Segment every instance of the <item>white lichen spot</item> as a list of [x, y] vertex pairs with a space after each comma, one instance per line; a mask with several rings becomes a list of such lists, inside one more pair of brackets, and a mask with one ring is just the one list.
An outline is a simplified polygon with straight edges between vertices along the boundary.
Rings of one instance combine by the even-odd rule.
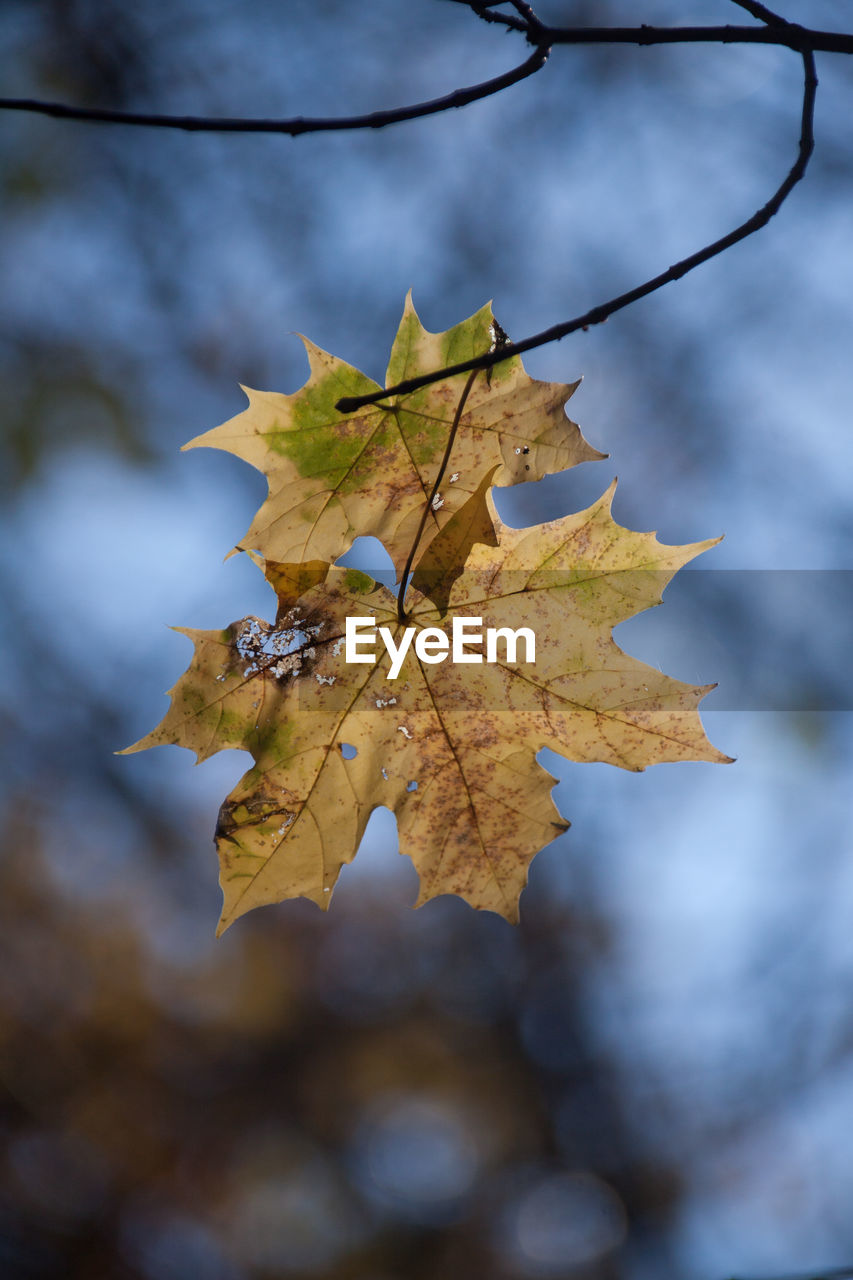
[[331, 652], [333, 656], [339, 656], [342, 649], [344, 643], [343, 638], [339, 638], [333, 645]]
[[242, 673], [244, 679], [263, 672], [267, 672], [280, 679], [301, 673], [304, 656], [313, 656], [313, 649], [303, 650], [310, 633], [318, 628], [307, 628], [294, 609], [286, 617], [284, 625], [273, 626], [256, 618], [245, 619], [240, 625], [234, 640], [234, 646], [245, 664]]
[[328, 893], [330, 892], [330, 888], [327, 886], [325, 887], [324, 888], [324, 893]]
[[320, 685], [331, 685], [335, 683], [336, 677], [333, 675], [329, 676], [325, 676], [319, 673], [315, 673], [315, 678]]
[[226, 678], [225, 674], [221, 674], [216, 677], [216, 681], [220, 682], [224, 681]]
[[449, 483], [454, 483], [459, 480], [460, 472], [455, 472], [451, 474], [449, 479]]
[[402, 732], [406, 739], [411, 740], [413, 739], [413, 735], [408, 728], [404, 725], [399, 725], [397, 731]]
[[516, 447], [514, 451], [516, 455], [520, 455], [521, 453], [521, 449], [520, 447]]
[[388, 780], [388, 775], [386, 767], [382, 767], [381, 772], [384, 780]]
[[433, 497], [431, 504], [432, 510], [439, 510], [444, 504], [444, 500], [440, 493], [436, 493]]
[[390, 697], [386, 699], [378, 698], [375, 700], [376, 708], [383, 708], [387, 706], [396, 704], [396, 697]]

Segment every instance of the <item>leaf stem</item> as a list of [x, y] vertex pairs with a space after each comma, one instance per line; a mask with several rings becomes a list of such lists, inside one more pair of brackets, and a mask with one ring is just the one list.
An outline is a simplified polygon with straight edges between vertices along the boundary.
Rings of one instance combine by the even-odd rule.
[[407, 616], [405, 612], [405, 597], [410, 574], [416, 553], [428, 518], [447, 467], [464, 408], [475, 379], [480, 370], [474, 368], [468, 376], [457, 406], [442, 460], [434, 483], [427, 499], [415, 537], [405, 565], [399, 586], [397, 602], [397, 615], [400, 623], [405, 622]]

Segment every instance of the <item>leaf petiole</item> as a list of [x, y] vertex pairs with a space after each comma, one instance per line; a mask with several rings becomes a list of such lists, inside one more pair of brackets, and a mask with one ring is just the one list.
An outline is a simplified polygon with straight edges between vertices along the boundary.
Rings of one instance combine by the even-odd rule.
[[474, 368], [469, 374], [459, 400], [449, 434], [443, 457], [436, 478], [426, 502], [418, 528], [400, 580], [397, 602], [397, 615], [399, 623], [404, 623], [407, 617], [405, 610], [405, 597], [414, 559], [430, 512], [447, 468], [450, 456], [465, 405], [475, 379], [480, 370]]

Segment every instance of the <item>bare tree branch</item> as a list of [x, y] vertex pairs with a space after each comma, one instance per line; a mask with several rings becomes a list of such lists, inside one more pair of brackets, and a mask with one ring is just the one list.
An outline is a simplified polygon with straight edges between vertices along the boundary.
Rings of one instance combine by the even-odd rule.
[[746, 221], [725, 235], [642, 284], [568, 321], [558, 324], [519, 342], [506, 345], [482, 355], [415, 378], [411, 378], [371, 395], [341, 398], [335, 405], [340, 412], [347, 413], [395, 394], [404, 394], [443, 379], [475, 369], [486, 369], [514, 356], [561, 339], [578, 330], [583, 330], [607, 320], [609, 316], [681, 277], [764, 227], [777, 212], [793, 188], [803, 177], [814, 147], [814, 108], [818, 83], [812, 51], [807, 50], [803, 52], [804, 84], [800, 135], [796, 159], [784, 180], [766, 203]]
[[165, 128], [198, 132], [269, 133], [296, 136], [307, 133], [375, 129], [461, 107], [499, 92], [542, 69], [552, 45], [609, 44], [740, 43], [783, 46], [800, 53], [831, 52], [853, 54], [853, 34], [812, 30], [776, 17], [754, 0], [733, 0], [766, 22], [762, 27], [729, 26], [669, 27], [595, 27], [559, 28], [544, 26], [524, 0], [509, 0], [519, 16], [495, 13], [492, 5], [471, 0], [457, 0], [485, 20], [497, 22], [522, 33], [536, 49], [529, 59], [508, 73], [420, 104], [345, 117], [268, 119], [173, 115], [78, 107], [68, 104], [28, 98], [0, 98], [0, 110], [22, 111], [82, 122]]
[[294, 137], [301, 134], [379, 128], [465, 106], [498, 93], [539, 71], [548, 59], [549, 46], [537, 42], [534, 52], [521, 64], [512, 70], [473, 86], [456, 90], [442, 97], [409, 106], [338, 118], [310, 118], [270, 119], [167, 115], [81, 107], [32, 99], [0, 98], [0, 109], [22, 111], [81, 122], [175, 129], [193, 132], [257, 133], [282, 134]]
[[529, 37], [533, 27], [541, 25], [528, 5], [518, 3], [514, 0], [499, 0], [499, 3], [511, 3], [519, 15], [518, 17], [495, 11], [496, 4], [487, 2], [481, 3], [476, 0], [453, 0], [453, 2], [461, 4], [468, 8], [484, 21], [503, 25], [508, 29], [520, 31]]
[[[609, 316], [684, 275], [764, 227], [803, 176], [814, 146], [813, 123], [817, 80], [814, 62], [815, 51], [853, 54], [853, 34], [813, 30], [791, 22], [772, 12], [759, 0], [732, 0], [761, 22], [761, 26], [601, 27], [560, 28], [543, 25], [527, 0], [453, 0], [466, 6], [478, 17], [522, 33], [535, 50], [526, 61], [508, 73], [430, 101], [405, 107], [340, 118], [249, 119], [176, 116], [78, 107], [29, 99], [0, 98], [0, 109], [27, 111], [79, 121], [180, 129], [186, 131], [297, 134], [376, 128], [456, 108], [493, 95], [542, 69], [553, 45], [715, 43], [761, 44], [788, 48], [802, 55], [805, 75], [801, 132], [796, 160], [782, 183], [763, 207], [735, 229], [637, 287], [576, 317], [518, 342], [469, 360], [402, 383], [371, 396], [342, 398], [336, 408], [346, 413], [387, 396], [408, 392], [446, 377], [490, 367], [513, 356], [560, 339], [573, 332], [605, 321]], [[500, 2], [511, 6], [515, 13], [497, 12]]]
[[550, 45], [617, 44], [634, 44], [642, 46], [691, 43], [756, 44], [786, 47], [802, 54], [808, 52], [832, 52], [853, 54], [853, 34], [815, 30], [791, 23], [761, 27], [728, 25], [684, 27], [595, 27], [557, 28], [538, 24], [526, 33], [531, 43], [546, 43]]
[[853, 34], [812, 29], [793, 23], [773, 13], [757, 0], [732, 0], [765, 24], [759, 27], [734, 25], [685, 26], [663, 27], [644, 24], [632, 27], [549, 27], [538, 19], [528, 5], [509, 0], [517, 15], [496, 13], [492, 6], [472, 0], [456, 0], [486, 21], [499, 22], [511, 29], [524, 33], [529, 42], [536, 45], [625, 44], [647, 45], [691, 43], [743, 43], [784, 46], [802, 54], [808, 51], [853, 54]]
[[791, 25], [783, 18], [773, 13], [764, 5], [757, 0], [732, 0], [732, 2], [745, 10], [761, 21], [769, 25]]

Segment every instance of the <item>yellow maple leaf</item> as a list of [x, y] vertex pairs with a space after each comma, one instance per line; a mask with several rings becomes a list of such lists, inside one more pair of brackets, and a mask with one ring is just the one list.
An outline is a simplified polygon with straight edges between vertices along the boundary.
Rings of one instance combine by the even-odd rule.
[[[184, 448], [213, 447], [235, 454], [266, 474], [270, 492], [237, 549], [257, 551], [269, 561], [337, 560], [358, 536], [373, 535], [383, 542], [400, 574], [413, 543], [440, 466], [466, 375], [461, 375], [346, 415], [334, 408], [339, 398], [379, 392], [378, 385], [351, 366], [304, 339], [310, 366], [310, 380], [293, 395], [245, 389], [250, 406], [231, 420], [189, 442]], [[532, 480], [605, 456], [587, 444], [577, 425], [566, 417], [564, 406], [579, 384], [544, 383], [530, 378], [516, 356], [474, 381], [454, 440], [452, 464], [431, 504], [417, 550], [422, 551], [457, 512], [477, 494], [487, 473], [501, 486]], [[432, 334], [423, 328], [409, 296], [390, 357], [386, 385], [487, 352], [494, 344], [494, 319], [489, 305], [444, 333]], [[483, 525], [483, 507], [474, 523]]]
[[[612, 488], [586, 511], [522, 531], [498, 527], [499, 546], [471, 545], [464, 568], [447, 593], [446, 614], [417, 590], [402, 622], [395, 597], [364, 574], [315, 561], [298, 565], [267, 561], [265, 571], [280, 600], [275, 625], [250, 617], [221, 632], [185, 631], [196, 647], [190, 667], [172, 690], [171, 706], [161, 725], [129, 751], [171, 742], [193, 749], [200, 760], [225, 747], [244, 747], [256, 761], [222, 806], [217, 832], [224, 902], [220, 931], [253, 907], [300, 895], [326, 906], [342, 865], [353, 859], [372, 810], [385, 805], [397, 815], [401, 852], [411, 855], [420, 877], [419, 903], [447, 891], [514, 921], [532, 856], [567, 827], [551, 800], [552, 777], [535, 762], [543, 746], [578, 762], [605, 761], [633, 771], [666, 760], [728, 761], [705, 738], [696, 706], [708, 688], [683, 684], [623, 653], [611, 638], [613, 625], [660, 601], [661, 591], [678, 568], [718, 540], [673, 547], [616, 525], [610, 513]], [[375, 636], [375, 661], [349, 644], [358, 624], [363, 647]], [[469, 633], [455, 649], [457, 627]], [[485, 644], [470, 639], [478, 624]]]

